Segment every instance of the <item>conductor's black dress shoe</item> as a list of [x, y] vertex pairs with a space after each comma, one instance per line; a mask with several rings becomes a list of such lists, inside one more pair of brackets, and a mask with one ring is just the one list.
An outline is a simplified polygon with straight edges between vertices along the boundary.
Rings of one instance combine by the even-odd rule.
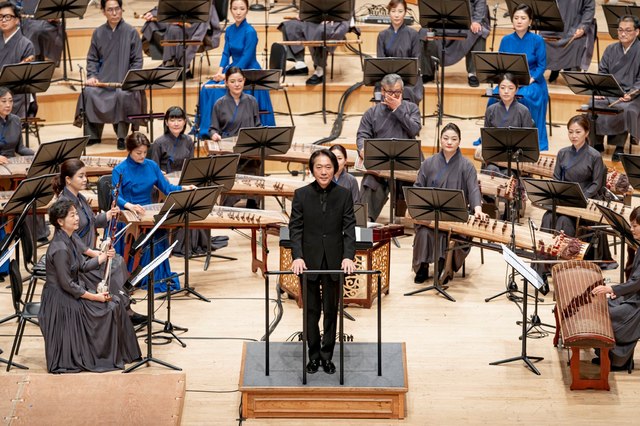
[[331, 360], [323, 360], [322, 363], [323, 369], [325, 373], [329, 374], [333, 374], [336, 372], [336, 368], [334, 364]]
[[317, 372], [320, 366], [320, 360], [311, 360], [307, 363], [306, 370], [308, 374], [313, 374]]

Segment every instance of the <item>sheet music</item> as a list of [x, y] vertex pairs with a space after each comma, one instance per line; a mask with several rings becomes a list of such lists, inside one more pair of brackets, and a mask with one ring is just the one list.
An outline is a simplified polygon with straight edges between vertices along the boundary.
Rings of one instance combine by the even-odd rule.
[[141, 270], [132, 281], [130, 281], [133, 286], [135, 286], [154, 269], [161, 263], [169, 257], [172, 251], [179, 241], [176, 240], [171, 246], [158, 256]]
[[503, 255], [504, 260], [511, 266], [536, 288], [539, 290], [543, 285], [544, 287], [544, 282], [538, 273], [525, 263], [512, 251], [505, 245], [501, 244]]
[[13, 253], [14, 253], [16, 245], [19, 244], [17, 240], [0, 258], [0, 267], [2, 267], [10, 258]]

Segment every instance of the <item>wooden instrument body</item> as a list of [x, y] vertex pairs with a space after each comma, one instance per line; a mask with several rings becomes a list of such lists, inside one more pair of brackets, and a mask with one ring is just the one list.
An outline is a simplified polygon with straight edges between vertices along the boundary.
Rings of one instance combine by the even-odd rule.
[[[602, 272], [596, 264], [582, 261], [571, 261], [560, 264], [554, 265], [552, 272], [556, 302], [555, 314], [556, 320], [556, 334], [554, 338], [554, 346], [558, 344], [561, 336], [563, 346], [573, 349], [570, 364], [572, 376], [571, 390], [592, 388], [609, 390], [608, 375], [610, 369], [609, 348], [615, 347], [615, 339], [608, 308], [608, 301], [604, 295], [593, 296], [591, 291], [598, 286], [603, 285]], [[596, 379], [583, 379], [580, 374], [580, 349], [589, 349], [600, 348], [601, 363], [600, 368], [600, 377]]]
[[581, 220], [586, 220], [598, 223], [605, 221], [604, 217], [600, 210], [596, 206], [597, 204], [611, 208], [614, 211], [626, 217], [632, 208], [621, 203], [617, 202], [610, 202], [599, 200], [587, 199], [587, 208], [565, 207], [556, 207], [557, 214], [564, 215], [580, 219]]
[[[84, 162], [86, 170], [87, 176], [100, 176], [112, 173], [114, 167], [118, 164], [126, 159], [126, 157], [111, 157], [89, 156], [83, 156], [79, 158]], [[25, 179], [33, 160], [33, 156], [17, 156], [9, 159], [9, 163], [0, 166], [0, 178], [9, 178], [15, 181]]]
[[[230, 190], [224, 193], [228, 195], [245, 195], [268, 196], [283, 197], [292, 198], [296, 189], [300, 188], [308, 184], [309, 182], [300, 181], [288, 179], [284, 179], [267, 176], [265, 177], [241, 174], [236, 174], [234, 185]], [[166, 175], [170, 183], [177, 185], [179, 181], [179, 177], [180, 173], [177, 172]]]

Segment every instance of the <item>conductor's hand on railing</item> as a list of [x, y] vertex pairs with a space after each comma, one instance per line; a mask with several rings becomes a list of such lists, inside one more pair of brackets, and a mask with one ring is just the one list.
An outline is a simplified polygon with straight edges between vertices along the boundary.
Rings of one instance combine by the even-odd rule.
[[592, 295], [606, 294], [604, 295], [609, 294], [611, 299], [615, 299], [617, 297], [613, 290], [611, 286], [607, 285], [600, 285], [602, 286], [598, 286], [592, 290]]
[[307, 269], [306, 265], [303, 259], [299, 258], [294, 260], [292, 264], [292, 268], [291, 268], [294, 273], [294, 274], [299, 275], [303, 273], [303, 271]]
[[482, 207], [480, 206], [476, 206], [474, 209], [474, 216], [479, 219], [484, 220], [488, 219], [488, 215], [482, 211]]
[[355, 269], [355, 263], [350, 259], [346, 258], [342, 260], [341, 269], [344, 271], [345, 275], [349, 275], [354, 273]]

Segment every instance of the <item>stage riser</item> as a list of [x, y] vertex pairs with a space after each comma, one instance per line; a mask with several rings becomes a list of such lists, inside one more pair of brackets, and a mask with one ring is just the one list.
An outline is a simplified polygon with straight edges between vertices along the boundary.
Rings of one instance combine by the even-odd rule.
[[347, 388], [343, 390], [334, 388], [329, 392], [315, 390], [308, 392], [279, 392], [275, 395], [273, 390], [263, 392], [257, 391], [243, 391], [243, 417], [250, 418], [366, 418], [403, 419], [405, 415], [405, 393], [364, 392], [360, 389], [356, 390]]

